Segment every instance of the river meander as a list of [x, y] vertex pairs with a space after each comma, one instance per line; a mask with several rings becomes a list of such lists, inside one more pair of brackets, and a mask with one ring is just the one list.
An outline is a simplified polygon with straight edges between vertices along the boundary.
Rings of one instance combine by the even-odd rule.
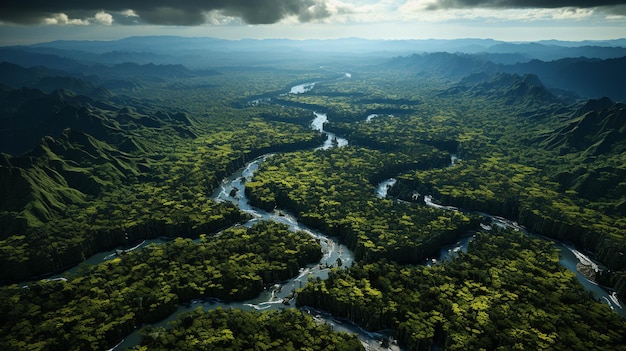
[[[293, 292], [304, 286], [309, 279], [319, 278], [326, 279], [331, 268], [336, 267], [350, 267], [354, 261], [354, 253], [335, 238], [300, 224], [294, 216], [284, 210], [278, 209], [268, 212], [250, 205], [245, 193], [245, 184], [252, 179], [254, 173], [262, 162], [274, 154], [268, 154], [254, 160], [222, 181], [219, 187], [212, 195], [212, 199], [219, 202], [226, 201], [233, 203], [241, 210], [251, 215], [252, 219], [242, 225], [250, 227], [256, 222], [270, 220], [285, 224], [293, 231], [301, 231], [318, 239], [322, 247], [323, 256], [319, 263], [301, 269], [300, 274], [284, 282], [268, 287], [258, 296], [250, 300], [239, 302], [226, 302], [211, 298], [195, 300], [179, 306], [176, 312], [160, 322], [153, 324], [154, 327], [166, 327], [182, 313], [191, 311], [201, 306], [206, 310], [220, 307], [227, 308], [237, 308], [247, 310], [260, 310], [292, 308], [284, 304], [287, 300], [291, 305]], [[335, 331], [342, 331], [352, 333], [357, 335], [367, 350], [389, 350], [380, 346], [380, 339], [392, 336], [394, 331], [370, 332], [348, 321], [337, 320], [330, 314], [324, 311], [304, 307], [303, 310], [310, 314], [319, 322], [331, 325]], [[327, 138], [319, 148], [325, 149], [347, 146], [349, 141], [324, 130], [324, 124], [328, 122], [327, 114], [314, 112], [314, 118], [310, 125], [312, 129], [325, 134]], [[141, 338], [137, 329], [111, 350], [121, 350], [138, 344]], [[291, 93], [297, 94], [310, 90], [315, 84], [306, 83], [291, 89]], [[397, 345], [392, 345], [392, 349], [401, 350]]]
[[[180, 305], [177, 311], [161, 322], [152, 325], [156, 327], [167, 326], [170, 321], [174, 320], [182, 313], [190, 311], [201, 306], [206, 310], [220, 307], [258, 310], [292, 308], [283, 304], [296, 289], [304, 286], [309, 278], [327, 278], [330, 268], [338, 266], [340, 261], [342, 267], [349, 267], [354, 261], [354, 253], [334, 238], [300, 224], [294, 216], [283, 210], [279, 209], [269, 212], [250, 206], [245, 193], [245, 183], [251, 179], [261, 163], [274, 155], [268, 154], [254, 160], [222, 181], [219, 187], [211, 197], [216, 201], [227, 201], [236, 205], [243, 211], [251, 215], [253, 219], [242, 225], [251, 226], [258, 221], [269, 220], [286, 224], [292, 231], [303, 231], [319, 240], [323, 251], [323, 256], [319, 263], [301, 269], [300, 274], [287, 281], [269, 287], [256, 298], [241, 302], [226, 302], [210, 298], [196, 300]], [[589, 258], [572, 248], [556, 242], [561, 255], [561, 264], [576, 275], [585, 288], [592, 292], [597, 299], [605, 300], [615, 311], [626, 316], [626, 311], [616, 298], [594, 283], [588, 280], [577, 271], [576, 264]], [[348, 332], [357, 334], [367, 350], [388, 350], [381, 347], [379, 342], [381, 338], [393, 335], [393, 330], [377, 333], [369, 332], [347, 321], [336, 320], [329, 313], [307, 308], [302, 308], [319, 321], [332, 325], [334, 330]], [[320, 149], [347, 146], [349, 141], [324, 130], [324, 124], [328, 122], [327, 114], [313, 112], [314, 118], [311, 123], [311, 129], [326, 134], [327, 138]], [[469, 233], [455, 244], [441, 248], [439, 257], [428, 259], [424, 264], [431, 265], [438, 261], [451, 259], [460, 251], [466, 251], [473, 234]], [[493, 226], [502, 226], [527, 232], [525, 228], [512, 221], [499, 217], [481, 213], [490, 223], [483, 225], [483, 230], [488, 230]], [[135, 331], [111, 350], [119, 350], [136, 345], [140, 342], [140, 335]], [[383, 198], [387, 196], [387, 190], [395, 184], [395, 179], [391, 178], [379, 184], [376, 190], [376, 197]], [[294, 94], [305, 93], [315, 87], [315, 82], [293, 86], [289, 93]], [[86, 262], [95, 264], [115, 256], [115, 250], [93, 256]], [[465, 211], [451, 206], [444, 206], [433, 203], [432, 198], [424, 197], [426, 205], [446, 210]], [[161, 239], [143, 242], [133, 249], [139, 249], [150, 243], [163, 243]], [[393, 345], [393, 349], [399, 350], [398, 345]], [[457, 156], [452, 157], [453, 165]], [[62, 274], [56, 279], [63, 279]], [[350, 78], [347, 72], [345, 77]]]
[[[592, 269], [599, 270], [602, 265], [594, 261], [571, 245], [567, 245], [533, 233], [528, 232], [526, 228], [513, 221], [497, 216], [486, 213], [457, 208], [458, 207], [437, 204], [429, 194], [414, 200], [422, 200], [426, 205], [444, 210], [465, 212], [478, 214], [484, 218], [487, 223], [481, 225], [481, 229], [488, 231], [495, 226], [521, 231], [526, 234], [538, 238], [554, 242], [555, 247], [559, 250], [559, 263], [566, 268], [575, 274], [577, 279], [585, 289], [593, 293], [595, 299], [608, 304], [611, 309], [622, 316], [626, 317], [626, 309], [613, 292], [607, 291], [596, 283], [588, 279], [579, 271], [578, 266], [580, 264], [588, 266]], [[438, 258], [430, 258], [425, 261], [427, 265], [433, 264], [440, 260], [448, 260], [457, 256], [458, 252], [467, 252], [467, 248], [472, 238], [472, 234], [468, 232], [468, 235], [460, 238], [455, 244], [442, 247]], [[393, 177], [378, 184], [376, 191], [377, 196], [381, 198], [386, 197], [388, 190], [397, 182]], [[454, 154], [451, 158], [452, 165], [457, 160]]]

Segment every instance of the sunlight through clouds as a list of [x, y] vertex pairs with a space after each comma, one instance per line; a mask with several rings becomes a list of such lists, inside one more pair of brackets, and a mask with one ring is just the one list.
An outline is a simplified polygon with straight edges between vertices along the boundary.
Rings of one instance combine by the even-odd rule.
[[4, 0], [0, 5], [0, 31], [18, 31], [15, 25], [29, 27], [47, 34], [57, 28], [80, 26], [93, 28], [106, 27], [110, 37], [125, 35], [139, 35], [153, 28], [161, 33], [193, 33], [189, 35], [213, 35], [224, 38], [290, 37], [299, 39], [312, 38], [361, 37], [395, 39], [412, 37], [497, 36], [502, 39], [523, 36], [527, 34], [575, 38], [583, 34], [609, 38], [626, 37], [626, 9], [625, 0], [544, 0], [305, 0], [202, 0], [191, 0], [180, 2], [170, 0], [121, 2], [105, 0], [50, 2], [43, 6], [34, 6], [31, 0]]
[[93, 17], [89, 18], [70, 18], [67, 14], [63, 13], [58, 13], [51, 16], [43, 19], [43, 23], [49, 25], [72, 25], [85, 26], [95, 24], [110, 26], [114, 23], [113, 16], [108, 13], [103, 11], [99, 11]]
[[43, 19], [43, 24], [54, 25], [88, 25], [91, 23], [87, 20], [81, 19], [70, 19], [68, 15], [64, 13], [57, 13], [49, 17]]
[[553, 14], [552, 18], [557, 20], [562, 19], [573, 19], [578, 20], [587, 18], [591, 17], [594, 13], [594, 8], [562, 8], [557, 11]]
[[96, 13], [94, 19], [96, 23], [104, 25], [112, 25], [113, 21], [113, 16], [110, 14], [103, 11], [99, 11], [101, 12]]
[[[287, 1], [269, 0], [256, 1], [252, 3], [242, 0], [229, 2], [215, 1], [192, 1], [177, 3], [173, 1], [161, 1], [157, 3], [146, 1], [129, 3], [130, 8], [120, 8], [119, 3], [108, 3], [103, 0], [88, 3], [68, 2], [66, 6], [56, 2], [42, 9], [27, 6], [16, 0], [6, 0], [9, 5], [3, 5], [0, 21], [29, 24], [43, 23], [49, 25], [111, 25], [115, 24], [124, 25], [142, 24], [194, 26], [198, 25], [269, 24], [279, 23], [284, 24], [314, 23], [337, 24], [362, 23], [392, 23], [416, 21], [431, 23], [463, 20], [518, 21], [553, 20], [557, 21], [610, 19], [619, 20], [626, 15], [623, 5], [592, 6], [590, 1], [582, 0], [559, 0], [555, 2], [544, 2], [532, 0], [367, 0], [363, 1], [349, 0], [291, 0]], [[598, 4], [615, 4], [612, 0], [601, 0]]]
[[[441, 0], [411, 0], [405, 1], [391, 0], [369, 1], [341, 0], [328, 0], [325, 5], [330, 15], [313, 21], [318, 23], [337, 24], [352, 24], [419, 22], [430, 23], [458, 21], [485, 21], [494, 22], [501, 21], [505, 26], [507, 21], [520, 21], [524, 22], [541, 21], [580, 21], [584, 20], [601, 21], [605, 19], [612, 19], [617, 20], [624, 19], [626, 14], [606, 14], [614, 10], [608, 8], [600, 12], [597, 7], [556, 7], [552, 8], [530, 7], [521, 8], [511, 7], [472, 7], [466, 6], [447, 8], [440, 7]], [[281, 21], [281, 23], [298, 23], [297, 19], [292, 18]]]
[[126, 9], [128, 10], [121, 11], [120, 14], [125, 16], [128, 17], [138, 17], [137, 13], [134, 10], [130, 9]]
[[339, 22], [392, 22], [411, 21], [440, 22], [460, 20], [499, 20], [506, 21], [517, 20], [521, 21], [548, 20], [578, 20], [593, 17], [596, 13], [594, 8], [577, 8], [573, 7], [559, 8], [527, 8], [523, 9], [507, 8], [461, 8], [433, 9], [437, 2], [436, 0], [418, 0], [400, 1], [387, 0], [361, 5], [354, 2], [329, 1], [329, 9], [344, 9], [344, 12], [332, 11], [334, 18], [327, 21], [333, 21], [344, 16], [348, 18]]

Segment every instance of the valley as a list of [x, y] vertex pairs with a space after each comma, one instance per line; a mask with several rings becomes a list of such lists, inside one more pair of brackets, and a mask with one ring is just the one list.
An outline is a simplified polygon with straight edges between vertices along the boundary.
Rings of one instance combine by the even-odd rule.
[[[280, 50], [246, 54], [229, 61], [223, 51], [207, 48], [178, 58], [152, 52], [158, 64], [144, 62], [146, 52], [127, 55], [137, 62], [122, 63], [85, 45], [81, 56], [57, 43], [56, 49], [1, 48], [0, 82], [1, 124], [0, 290], [1, 344], [9, 349], [179, 349], [204, 343], [205, 347], [242, 349], [275, 347], [324, 349], [393, 348], [422, 351], [434, 347], [452, 350], [485, 349], [619, 350], [626, 345], [626, 321], [622, 318], [626, 293], [626, 197], [625, 98], [618, 82], [625, 69], [620, 57], [554, 61], [514, 59], [515, 47], [505, 63], [492, 53], [427, 53], [381, 58], [380, 53], [330, 54], [322, 52], [290, 62]], [[516, 222], [542, 238], [527, 235], [515, 227], [487, 222], [480, 211]], [[439, 251], [470, 237], [466, 248], [443, 260]], [[607, 294], [599, 299], [584, 287], [586, 277]], [[80, 264], [94, 254], [112, 249], [106, 260]], [[567, 246], [584, 253], [561, 265]], [[594, 90], [568, 76], [594, 76]], [[286, 289], [278, 299], [265, 300], [277, 283]], [[262, 337], [247, 339], [254, 324], [261, 325]], [[338, 321], [351, 326], [344, 329], [361, 337], [337, 332]], [[549, 65], [565, 66], [560, 77]], [[376, 187], [393, 177], [383, 193]], [[149, 325], [167, 319], [173, 326]], [[147, 239], [155, 242], [129, 251]], [[132, 332], [135, 343], [122, 343]], [[451, 205], [468, 211], [450, 211]]]

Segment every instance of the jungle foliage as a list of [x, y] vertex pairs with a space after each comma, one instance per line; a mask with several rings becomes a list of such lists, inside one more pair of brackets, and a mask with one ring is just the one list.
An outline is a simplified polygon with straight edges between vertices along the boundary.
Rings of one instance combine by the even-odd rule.
[[334, 269], [327, 280], [318, 280], [307, 285], [299, 292], [298, 303], [331, 311], [338, 316], [350, 319], [372, 330], [391, 328], [396, 330], [400, 342], [410, 350], [429, 350], [433, 342], [448, 350], [624, 350], [626, 322], [604, 305], [593, 300], [580, 286], [573, 274], [558, 264], [558, 254], [550, 243], [518, 232], [495, 230], [477, 234], [466, 253], [451, 261], [441, 263], [431, 267], [402, 265], [384, 260], [356, 265], [344, 270]]
[[[596, 301], [558, 262], [558, 254], [549, 243], [520, 233], [497, 230], [477, 234], [465, 255], [430, 268], [419, 264], [479, 226], [479, 216], [424, 206], [423, 195], [430, 194], [443, 203], [511, 218], [544, 236], [573, 243], [609, 267], [595, 278], [626, 298], [626, 261], [624, 105], [604, 98], [585, 102], [561, 91], [549, 91], [535, 75], [478, 73], [485, 61], [476, 61], [471, 72], [434, 60], [442, 55], [424, 57], [436, 70], [416, 66], [416, 57], [394, 59], [383, 65], [362, 65], [364, 59], [345, 76], [343, 64], [293, 63], [284, 68], [255, 65], [194, 72], [180, 65], [123, 64], [96, 71], [81, 66], [78, 76], [52, 79], [41, 69], [0, 68], [18, 72], [11, 87], [0, 86], [2, 150], [0, 165], [0, 279], [18, 281], [75, 265], [95, 252], [162, 236], [173, 238], [170, 243], [151, 246], [93, 266], [86, 266], [63, 279], [25, 282], [0, 287], [0, 342], [6, 349], [101, 349], [112, 346], [142, 323], [157, 321], [171, 314], [181, 302], [200, 297], [240, 300], [256, 296], [266, 284], [293, 277], [302, 266], [320, 259], [320, 246], [312, 238], [271, 223], [225, 229], [250, 218], [232, 205], [210, 199], [222, 179], [257, 156], [273, 151], [245, 187], [253, 205], [270, 210], [276, 207], [293, 212], [302, 223], [341, 238], [355, 253], [357, 261], [350, 269], [332, 271], [327, 281], [316, 280], [300, 290], [297, 303], [326, 309], [369, 329], [394, 328], [401, 344], [413, 350], [428, 349], [435, 343], [452, 350], [483, 349], [622, 349], [626, 343], [624, 320]], [[171, 330], [146, 328], [140, 349], [195, 348], [290, 348], [361, 349], [355, 338], [333, 333], [297, 311], [263, 313], [219, 310], [207, 312], [197, 311], [178, 320]], [[326, 138], [308, 127], [314, 111], [327, 113], [330, 121], [324, 128], [349, 140], [349, 147], [313, 150]], [[384, 200], [374, 196], [377, 183], [394, 176], [398, 180]], [[290, 86], [316, 81], [314, 89], [304, 94], [287, 94]], [[251, 320], [261, 326], [254, 334], [249, 334]], [[54, 89], [70, 85], [76, 92]], [[463, 57], [446, 56], [449, 64]]]
[[355, 252], [357, 259], [371, 261], [385, 258], [406, 263], [421, 263], [428, 257], [436, 253], [442, 245], [454, 242], [463, 233], [477, 225], [477, 217], [472, 218], [457, 212], [446, 213], [423, 206], [407, 206], [394, 201], [375, 197], [375, 187], [370, 180], [381, 178], [381, 174], [389, 174], [408, 166], [417, 167], [423, 163], [436, 162], [438, 153], [434, 152], [434, 161], [430, 159], [431, 147], [421, 146], [423, 161], [412, 162], [412, 158], [405, 154], [391, 154], [365, 148], [348, 146], [336, 149], [294, 152], [274, 156], [268, 159], [259, 167], [252, 181], [246, 184], [246, 191], [249, 195], [251, 204], [263, 208], [271, 209], [277, 206], [294, 212], [301, 222], [331, 235], [338, 236]]
[[298, 310], [290, 309], [281, 311], [255, 312], [244, 311], [235, 309], [225, 310], [220, 308], [204, 312], [201, 308], [179, 317], [170, 329], [147, 327], [141, 330], [143, 337], [142, 344], [132, 349], [137, 351], [150, 350], [196, 350], [200, 349], [217, 350], [322, 350], [351, 351], [363, 350], [363, 346], [355, 335], [333, 332], [331, 326], [319, 323], [310, 316]]
[[[6, 152], [19, 145], [29, 145], [33, 149], [17, 155], [5, 154], [0, 159], [0, 180], [2, 195], [0, 214], [0, 280], [19, 280], [74, 265], [101, 250], [161, 236], [195, 236], [216, 231], [245, 220], [246, 216], [229, 203], [215, 203], [210, 197], [221, 179], [243, 165], [247, 161], [267, 152], [300, 149], [319, 144], [321, 137], [302, 126], [290, 122], [303, 116], [300, 112], [293, 113], [270, 106], [260, 106], [253, 110], [235, 110], [223, 105], [217, 117], [193, 117], [187, 112], [162, 110], [129, 97], [124, 103], [135, 107], [125, 107], [119, 102], [106, 102], [64, 92], [45, 94], [38, 90], [9, 90], [3, 98], [12, 103], [5, 105], [4, 133], [29, 128], [25, 133], [34, 134], [39, 143], [32, 144], [27, 139], [15, 144], [6, 139]], [[264, 119], [261, 115], [271, 115], [274, 120]]]
[[[606, 284], [615, 286], [622, 297], [626, 297], [626, 281], [622, 273], [626, 267], [626, 224], [624, 214], [626, 195], [624, 191], [624, 138], [620, 137], [625, 129], [624, 104], [605, 99], [578, 101], [552, 93], [534, 76], [530, 75], [484, 74], [466, 78], [455, 84], [446, 84], [420, 76], [395, 75], [393, 71], [387, 74], [386, 86], [380, 83], [380, 75], [370, 72], [355, 73], [349, 82], [341, 81], [323, 84], [316, 94], [288, 97], [295, 101], [307, 101], [309, 105], [325, 104], [329, 111], [338, 112], [339, 119], [329, 114], [331, 121], [326, 128], [345, 137], [355, 144], [382, 151], [391, 151], [423, 162], [425, 158], [414, 151], [417, 145], [430, 145], [435, 152], [450, 152], [460, 159], [454, 166], [445, 168], [430, 161], [427, 168], [415, 165], [411, 171], [387, 175], [399, 179], [389, 194], [406, 201], [414, 201], [414, 194], [431, 194], [442, 203], [503, 216], [517, 221], [537, 233], [566, 242], [571, 242], [594, 253], [613, 272], [600, 278]], [[386, 98], [373, 105], [361, 103], [355, 92], [364, 96]], [[388, 108], [395, 113], [377, 113]], [[366, 118], [372, 113], [376, 113], [375, 118]], [[409, 102], [428, 101], [422, 104]], [[394, 159], [391, 154], [384, 159]]]
[[101, 264], [83, 267], [78, 273], [60, 279], [39, 281], [21, 285], [14, 284], [0, 288], [0, 313], [2, 317], [0, 325], [1, 345], [8, 350], [30, 349], [35, 350], [95, 350], [110, 348], [140, 325], [161, 320], [175, 311], [180, 303], [198, 298], [209, 297], [231, 301], [246, 300], [258, 295], [266, 286], [289, 278], [298, 274], [300, 268], [321, 258], [321, 244], [304, 232], [290, 232], [286, 226], [271, 222], [261, 222], [250, 228], [240, 227], [228, 229], [214, 236], [202, 235], [199, 242], [178, 238], [167, 244], [152, 244], [144, 249], [128, 253]]
[[[337, 149], [300, 152], [277, 156], [261, 166], [248, 188], [251, 199], [261, 206], [280, 206], [294, 211], [303, 222], [342, 237], [354, 247], [361, 264], [344, 271], [338, 270], [327, 280], [308, 285], [300, 292], [297, 303], [329, 310], [370, 329], [396, 328], [400, 341], [411, 349], [428, 349], [434, 341], [450, 349], [604, 349], [622, 346], [624, 322], [582, 290], [571, 274], [564, 272], [552, 247], [517, 234], [481, 234], [479, 244], [471, 244], [468, 254], [450, 264], [430, 268], [400, 265], [422, 262], [425, 253], [406, 250], [421, 244], [418, 234], [423, 227], [431, 234], [448, 231], [449, 240], [458, 236], [451, 227], [437, 227], [410, 217], [409, 212], [418, 213], [421, 221], [428, 219], [421, 195], [432, 194], [443, 203], [517, 219], [534, 231], [591, 250], [614, 271], [624, 269], [624, 218], [619, 212], [624, 193], [620, 190], [623, 149], [619, 134], [623, 131], [622, 105], [604, 100], [572, 105], [548, 92], [535, 77], [501, 76], [467, 86], [436, 91], [416, 88], [392, 97], [399, 102], [394, 113], [364, 118], [376, 110], [350, 104], [354, 90], [368, 96], [365, 76], [354, 75], [353, 81], [322, 85], [316, 94], [289, 97], [294, 105], [303, 100], [309, 106], [326, 104], [339, 118], [330, 113], [328, 129], [347, 138], [353, 146]], [[373, 199], [375, 182], [397, 174], [398, 183], [389, 191], [403, 202]], [[613, 191], [605, 195], [590, 191], [599, 202], [580, 195], [576, 189], [599, 182]], [[626, 292], [622, 274], [605, 272], [598, 280], [615, 286], [622, 297]], [[432, 273], [449, 292], [437, 290], [424, 297], [424, 283]], [[454, 153], [460, 160], [446, 167], [435, 159], [440, 152]], [[493, 310], [483, 300], [489, 289], [497, 291]], [[393, 77], [395, 84], [415, 84], [414, 78]], [[579, 179], [562, 175], [575, 164]], [[611, 320], [608, 333], [595, 323], [603, 319]], [[558, 318], [582, 329], [554, 326]], [[506, 261], [514, 262], [521, 275], [509, 273]], [[552, 294], [548, 313], [544, 311], [545, 294]], [[400, 227], [390, 225], [399, 214], [410, 221], [399, 221]], [[491, 274], [512, 280], [492, 283]], [[599, 179], [586, 172], [596, 169], [604, 173]], [[521, 301], [517, 300], [524, 285], [530, 289]], [[389, 249], [398, 240], [406, 251]], [[406, 101], [426, 100], [430, 103], [406, 105]], [[404, 306], [418, 306], [424, 302], [425, 307], [407, 311]], [[550, 322], [539, 316], [561, 316]], [[355, 243], [353, 231], [361, 234]], [[446, 280], [459, 277], [455, 284]], [[524, 323], [514, 316], [524, 316]], [[380, 214], [371, 208], [385, 210]], [[406, 274], [405, 280], [397, 272]]]

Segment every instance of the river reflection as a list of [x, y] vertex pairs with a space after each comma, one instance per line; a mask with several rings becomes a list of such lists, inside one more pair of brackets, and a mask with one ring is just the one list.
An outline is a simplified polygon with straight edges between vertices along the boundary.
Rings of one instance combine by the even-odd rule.
[[328, 121], [327, 115], [322, 113], [314, 112], [315, 117], [311, 124], [312, 129], [326, 134], [327, 138], [322, 146], [319, 147], [319, 149], [329, 149], [333, 147], [342, 147], [348, 145], [348, 140], [344, 138], [338, 137], [333, 133], [324, 130], [324, 126]]
[[390, 178], [378, 184], [377, 188], [376, 189], [376, 196], [381, 199], [386, 197], [389, 189], [395, 185], [397, 181], [395, 178]]
[[[487, 213], [460, 209], [456, 207], [437, 204], [430, 195], [427, 195], [422, 198], [426, 205], [435, 208], [446, 210], [478, 214], [489, 220], [489, 224], [481, 224], [482, 230], [490, 231], [493, 226], [521, 231], [526, 234], [538, 238], [554, 242], [555, 247], [559, 250], [560, 257], [559, 262], [560, 264], [575, 274], [578, 280], [585, 289], [593, 293], [594, 298], [599, 301], [607, 303], [610, 308], [622, 316], [626, 317], [626, 309], [623, 304], [617, 298], [615, 294], [604, 289], [596, 283], [588, 279], [578, 271], [577, 266], [580, 263], [591, 266], [595, 269], [599, 269], [599, 265], [587, 256], [579, 251], [573, 246], [564, 244], [536, 234], [528, 232], [526, 228], [514, 221], [509, 220], [499, 216], [495, 216]], [[457, 257], [459, 252], [467, 252], [467, 248], [473, 237], [474, 236], [470, 233], [463, 237], [455, 244], [442, 247], [438, 258], [430, 258], [426, 260], [426, 264], [430, 265], [434, 264], [438, 261], [449, 260]], [[387, 189], [384, 190], [385, 196], [388, 189], [395, 184], [395, 179], [391, 178], [380, 183], [377, 188], [377, 195], [383, 194], [382, 185]], [[452, 163], [456, 160], [456, 156]]]
[[[309, 279], [327, 279], [330, 269], [334, 267], [350, 267], [354, 261], [354, 256], [353, 252], [334, 238], [300, 224], [294, 216], [286, 211], [278, 209], [268, 212], [250, 205], [245, 193], [245, 184], [252, 179], [254, 173], [265, 160], [274, 154], [269, 154], [258, 158], [222, 181], [219, 187], [212, 195], [212, 199], [219, 202], [226, 201], [233, 203], [243, 211], [250, 214], [253, 218], [243, 225], [249, 227], [259, 221], [271, 220], [287, 225], [291, 230], [304, 232], [320, 241], [322, 248], [323, 256], [320, 262], [300, 269], [299, 275], [288, 280], [269, 286], [258, 296], [252, 299], [240, 302], [226, 302], [215, 299], [198, 299], [179, 306], [176, 312], [160, 322], [151, 325], [155, 327], [167, 327], [170, 322], [176, 320], [181, 313], [188, 312], [200, 307], [206, 310], [217, 308], [236, 308], [246, 310], [260, 310], [292, 308], [294, 292], [305, 285]], [[328, 313], [311, 309], [305, 308], [319, 322], [331, 325], [335, 331], [343, 331], [356, 334], [367, 351], [389, 350], [381, 346], [379, 340], [394, 334], [389, 330], [387, 334], [369, 332], [350, 322], [336, 320]], [[325, 132], [323, 126], [328, 120], [326, 114], [315, 113], [315, 117], [311, 124], [311, 128], [327, 134], [328, 138], [321, 148], [341, 147], [349, 144], [346, 139], [338, 138], [332, 133]], [[119, 350], [136, 345], [141, 341], [137, 330], [111, 350]], [[401, 350], [397, 345], [392, 345], [391, 350]]]
[[[215, 201], [227, 201], [236, 205], [243, 211], [250, 214], [254, 218], [242, 225], [251, 226], [257, 221], [270, 220], [286, 224], [292, 231], [303, 231], [319, 240], [323, 251], [323, 256], [319, 263], [302, 268], [298, 276], [283, 282], [269, 286], [257, 297], [243, 302], [226, 302], [215, 299], [198, 299], [179, 306], [177, 311], [161, 322], [152, 325], [156, 327], [167, 327], [170, 322], [177, 319], [180, 314], [201, 307], [206, 310], [220, 307], [250, 310], [258, 310], [291, 308], [286, 303], [293, 304], [289, 296], [296, 290], [304, 286], [309, 279], [320, 278], [325, 280], [331, 267], [350, 267], [354, 261], [354, 253], [336, 239], [300, 224], [294, 216], [285, 211], [279, 209], [269, 212], [250, 206], [245, 195], [245, 183], [251, 180], [254, 173], [262, 162], [273, 155], [265, 155], [255, 160], [222, 181], [212, 197]], [[384, 331], [376, 333], [369, 332], [350, 322], [336, 319], [327, 312], [306, 308], [302, 308], [321, 323], [329, 324], [337, 331], [344, 331], [357, 334], [367, 350], [388, 350], [380, 345], [379, 340], [393, 335], [394, 331]], [[561, 250], [561, 264], [577, 275], [579, 281], [599, 299], [605, 299], [619, 314], [626, 315], [625, 311], [614, 298], [600, 287], [582, 276], [575, 268], [580, 259], [568, 248], [558, 243], [554, 245]], [[319, 149], [347, 146], [349, 141], [323, 129], [328, 120], [327, 114], [315, 112], [311, 128], [327, 135], [327, 139]], [[470, 233], [452, 245], [442, 247], [438, 256], [427, 260], [426, 265], [435, 264], [440, 261], [453, 259], [461, 252], [466, 252], [469, 243], [472, 239], [474, 233]], [[483, 224], [483, 230], [490, 230], [492, 226], [504, 226], [526, 232], [525, 228], [503, 218], [481, 213], [490, 220], [490, 224]], [[140, 342], [140, 337], [136, 331], [113, 349], [118, 350], [136, 345]], [[388, 189], [395, 185], [395, 179], [389, 179], [380, 183], [376, 190], [378, 198], [386, 198]], [[290, 94], [303, 94], [313, 89], [316, 83], [312, 82], [291, 87]], [[424, 197], [425, 203], [430, 206], [446, 210], [460, 210], [456, 207], [439, 205], [433, 202], [431, 197]], [[110, 253], [105, 253], [93, 259], [100, 261]], [[456, 156], [451, 156], [451, 166], [457, 162]], [[398, 345], [392, 345], [390, 349], [399, 350]], [[371, 115], [366, 119], [369, 121], [377, 116]], [[348, 73], [345, 78], [351, 78]]]
[[291, 87], [289, 94], [302, 94], [307, 92], [311, 90], [315, 86], [316, 82], [309, 82], [311, 83], [306, 83], [298, 85]]

